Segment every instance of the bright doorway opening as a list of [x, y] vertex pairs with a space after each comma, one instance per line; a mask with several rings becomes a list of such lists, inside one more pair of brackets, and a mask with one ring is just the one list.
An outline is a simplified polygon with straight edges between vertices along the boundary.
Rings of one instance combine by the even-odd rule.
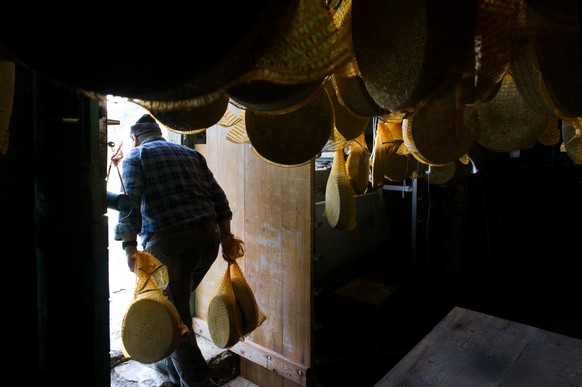
[[[119, 217], [119, 211], [112, 209], [108, 209], [107, 214], [108, 218], [109, 290], [110, 334], [110, 357], [119, 356], [122, 350], [121, 329], [123, 318], [133, 297], [137, 277], [128, 268], [125, 255], [121, 247], [121, 243], [114, 240], [113, 231]], [[121, 165], [117, 167], [111, 165], [111, 157], [120, 148], [126, 154], [129, 149], [130, 143], [129, 133], [131, 127], [147, 110], [136, 104], [121, 98], [110, 97], [107, 103], [107, 117], [110, 122], [118, 122], [118, 124], [109, 124], [107, 130], [107, 165], [109, 172], [107, 178], [107, 192], [122, 193], [122, 188], [120, 176], [121, 172]]]

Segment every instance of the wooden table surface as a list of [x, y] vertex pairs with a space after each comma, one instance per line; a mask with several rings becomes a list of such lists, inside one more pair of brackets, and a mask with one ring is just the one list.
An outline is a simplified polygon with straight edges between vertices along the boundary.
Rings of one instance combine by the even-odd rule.
[[502, 386], [553, 387], [582, 386], [582, 340], [566, 336], [456, 306], [443, 320], [374, 386], [377, 387], [391, 387], [444, 386], [459, 387]]

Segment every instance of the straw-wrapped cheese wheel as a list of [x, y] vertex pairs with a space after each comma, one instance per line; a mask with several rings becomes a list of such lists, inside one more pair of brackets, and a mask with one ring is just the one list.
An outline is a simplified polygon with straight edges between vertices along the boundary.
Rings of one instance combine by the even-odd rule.
[[258, 325], [259, 319], [258, 320], [259, 313], [257, 304], [254, 295], [247, 282], [242, 278], [232, 278], [232, 287], [241, 315], [241, 333], [243, 336], [252, 332]]
[[238, 342], [240, 337], [240, 320], [241, 322], [240, 310], [232, 298], [227, 294], [216, 294], [211, 300], [208, 306], [208, 310], [207, 315], [209, 332], [213, 342], [220, 348], [227, 348], [232, 346]]
[[137, 281], [133, 299], [123, 319], [121, 333], [123, 348], [126, 355], [139, 362], [149, 364], [160, 360], [170, 355], [178, 345], [182, 335], [188, 332], [188, 327], [181, 321], [180, 316], [176, 308], [163, 293], [162, 289], [166, 287], [169, 279], [166, 266], [149, 253], [143, 251], [139, 251], [134, 254], [135, 264], [135, 272]]
[[350, 151], [346, 161], [346, 170], [349, 181], [355, 194], [362, 194], [367, 191], [370, 178], [370, 154], [365, 141], [365, 135], [363, 132], [358, 138], [350, 142], [349, 147]]
[[392, 136], [386, 127], [380, 121], [377, 126], [376, 134], [374, 140], [374, 145], [371, 158], [371, 178], [373, 187], [381, 187], [384, 183], [384, 178], [387, 167], [387, 154], [392, 144]]
[[331, 171], [326, 185], [325, 198], [325, 216], [327, 217], [329, 224], [332, 228], [350, 230], [354, 229], [356, 225], [354, 192], [348, 179], [346, 173], [345, 163], [343, 149], [337, 149], [335, 153]]
[[174, 351], [178, 344], [182, 334], [179, 323], [172, 311], [170, 302], [161, 295], [157, 296], [153, 293], [145, 293], [130, 304], [123, 321], [122, 328], [122, 340], [125, 352], [133, 359], [141, 363], [150, 364], [160, 360], [168, 356]]

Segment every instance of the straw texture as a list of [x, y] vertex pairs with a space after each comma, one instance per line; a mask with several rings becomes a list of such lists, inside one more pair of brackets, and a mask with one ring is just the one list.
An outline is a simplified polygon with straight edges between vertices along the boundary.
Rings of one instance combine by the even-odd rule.
[[[526, 4], [524, 8], [523, 29], [529, 31], [527, 38], [522, 39], [514, 59], [511, 63], [511, 71], [518, 89], [524, 98], [538, 113], [555, 116], [564, 119], [574, 118], [582, 116], [582, 56], [579, 20], [570, 16], [561, 18], [551, 13], [539, 14]], [[536, 2], [537, 7], [541, 7], [540, 3]]]
[[562, 126], [561, 130], [563, 141], [563, 147], [569, 158], [577, 165], [582, 165], [582, 119], [576, 119], [574, 120], [566, 121], [562, 121]]
[[430, 168], [430, 174], [427, 175], [427, 177], [429, 184], [439, 185], [443, 185], [447, 183], [451, 182], [457, 173], [457, 162], [452, 162], [444, 165], [432, 166]]
[[477, 143], [490, 150], [501, 152], [508, 152], [531, 148], [542, 134], [553, 127], [557, 127], [557, 118], [539, 113], [530, 106], [517, 89], [510, 73], [504, 76], [499, 92], [488, 102], [479, 104], [466, 111], [473, 115], [469, 128]]
[[121, 332], [123, 349], [127, 356], [139, 362], [147, 364], [153, 363], [170, 355], [178, 345], [182, 335], [188, 332], [188, 327], [183, 324], [175, 307], [162, 292], [168, 285], [167, 267], [161, 263], [152, 255], [146, 252], [139, 251], [134, 254], [135, 261], [136, 285], [133, 298], [123, 319]]
[[228, 264], [224, 273], [217, 285], [208, 307], [207, 314], [208, 325], [212, 341], [220, 348], [227, 348], [234, 345], [261, 325], [267, 318], [258, 306], [253, 292], [236, 260], [244, 256], [244, 242], [233, 236], [227, 246], [227, 251], [223, 251], [223, 257]]
[[353, 114], [357, 116], [366, 117], [372, 117], [390, 113], [389, 110], [379, 106], [370, 95], [361, 77], [357, 74], [351, 75], [345, 75], [341, 73], [337, 73], [332, 75], [331, 79], [337, 95], [339, 102], [343, 106]]
[[246, 110], [245, 115], [246, 132], [254, 150], [261, 156], [272, 163], [287, 166], [302, 165], [316, 157], [329, 139], [333, 129], [334, 118], [332, 104], [326, 91], [322, 88], [300, 107], [293, 111], [280, 114], [260, 112], [252, 110]]
[[352, 37], [355, 56], [361, 76], [370, 94], [380, 107], [393, 111], [414, 111], [422, 103], [428, 99], [438, 97], [441, 93], [459, 80], [473, 54], [476, 11], [475, 2], [463, 0], [411, 0], [407, 1], [389, 0], [364, 0], [354, 2], [352, 8]]
[[215, 290], [215, 293], [209, 303], [207, 313], [207, 319], [209, 331], [212, 340], [219, 348], [227, 348], [232, 346], [238, 342], [241, 337], [241, 313], [236, 301], [233, 289], [229, 267], [227, 267]]
[[339, 149], [335, 151], [331, 170], [326, 184], [324, 213], [331, 227], [340, 230], [353, 230], [356, 226], [356, 218], [354, 192], [348, 179], [346, 171], [345, 161], [345, 157], [343, 149]]
[[232, 298], [224, 293], [213, 296], [208, 306], [207, 318], [210, 335], [213, 342], [220, 348], [226, 348], [231, 347], [239, 341], [240, 337], [240, 324], [241, 318], [240, 311]]
[[203, 131], [219, 122], [225, 113], [228, 107], [229, 99], [228, 95], [224, 95], [206, 105], [195, 107], [177, 109], [166, 111], [159, 111], [149, 110], [153, 117], [170, 130], [182, 134], [195, 134]]
[[293, 15], [289, 19], [289, 26], [281, 37], [270, 47], [268, 51], [255, 62], [254, 68], [239, 79], [245, 82], [252, 79], [257, 80], [267, 80], [279, 83], [304, 83], [319, 80], [332, 74], [337, 69], [347, 64], [353, 55], [349, 30], [349, 12], [351, 8], [351, 0], [343, 1], [337, 9], [327, 8], [324, 3], [318, 0], [298, 0], [298, 6]]
[[444, 94], [439, 98], [430, 101], [409, 118], [404, 120], [403, 131], [403, 136], [406, 146], [416, 158], [423, 162], [434, 165], [444, 165], [455, 161], [468, 152], [474, 142], [474, 138], [466, 126], [465, 119], [465, 111], [457, 87]]
[[252, 332], [262, 324], [266, 320], [266, 316], [259, 307], [253, 292], [246, 279], [237, 261], [235, 261], [230, 264], [229, 269], [231, 273], [231, 279], [234, 296], [241, 314], [241, 327], [240, 332], [242, 336], [246, 336]]
[[170, 310], [168, 305], [169, 301], [153, 294], [148, 294], [139, 297], [131, 303], [124, 317], [122, 335], [124, 349], [131, 358], [139, 362], [146, 364], [150, 364], [160, 360], [168, 356], [174, 351], [178, 344], [181, 336], [179, 325]]
[[409, 178], [415, 178], [419, 176], [418, 169], [424, 170], [426, 168], [426, 164], [421, 164], [408, 152], [404, 153], [400, 150], [403, 146], [403, 140], [396, 140], [394, 145], [389, 148], [386, 156], [386, 161], [384, 171], [384, 179], [394, 182], [401, 182]]
[[376, 129], [373, 149], [371, 159], [371, 163], [372, 187], [381, 187], [384, 183], [385, 176], [388, 172], [390, 159], [389, 155], [392, 149], [397, 149], [402, 142], [402, 125], [400, 121], [390, 122], [385, 122], [379, 121], [376, 125]]
[[323, 78], [309, 82], [292, 84], [284, 84], [261, 80], [253, 80], [235, 85], [228, 90], [231, 99], [234, 105], [242, 109], [251, 109], [259, 111], [275, 111], [281, 113], [294, 110], [317, 91], [323, 85]]
[[514, 58], [522, 32], [519, 20], [522, 7], [523, 0], [479, 0], [476, 23], [475, 38], [475, 94], [474, 99], [475, 103], [487, 101], [496, 94], [505, 73], [505, 68]]
[[370, 178], [370, 153], [366, 144], [365, 133], [363, 133], [356, 139], [349, 142], [348, 149], [348, 154], [346, 162], [346, 171], [348, 178], [355, 195], [363, 194], [367, 191]]
[[334, 115], [334, 125], [338, 132], [347, 140], [352, 140], [358, 138], [365, 130], [371, 121], [372, 117], [363, 117], [355, 115], [343, 105], [341, 104], [331, 81], [327, 81], [325, 85], [328, 94], [332, 103]]

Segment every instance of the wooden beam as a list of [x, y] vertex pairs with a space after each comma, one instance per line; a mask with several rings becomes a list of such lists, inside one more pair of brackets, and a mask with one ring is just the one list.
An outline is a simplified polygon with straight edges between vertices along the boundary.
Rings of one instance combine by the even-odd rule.
[[[244, 340], [227, 349], [258, 365], [276, 373], [285, 378], [288, 379], [301, 386], [307, 386], [309, 368], [304, 365], [283, 357], [279, 354], [255, 343], [249, 340]], [[193, 321], [194, 332], [199, 335], [211, 341], [212, 341], [208, 328], [207, 322], [200, 318], [194, 316]]]

